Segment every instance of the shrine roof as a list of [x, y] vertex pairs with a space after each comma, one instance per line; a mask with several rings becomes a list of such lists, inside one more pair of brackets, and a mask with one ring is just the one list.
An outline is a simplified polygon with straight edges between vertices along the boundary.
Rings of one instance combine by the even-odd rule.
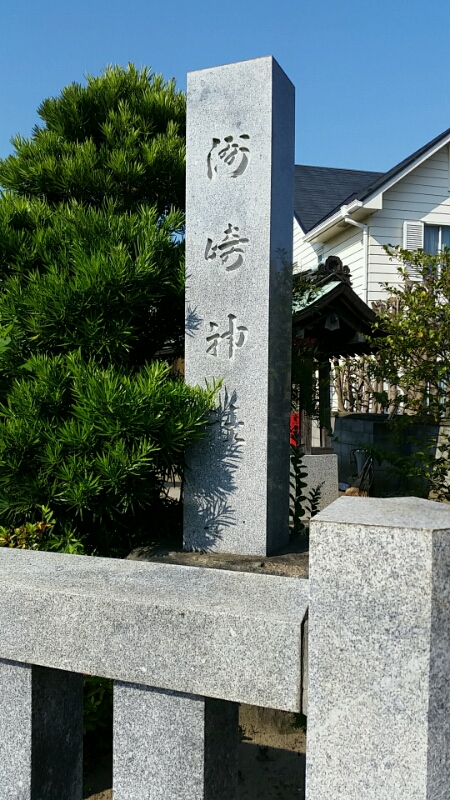
[[293, 324], [294, 336], [296, 340], [304, 339], [315, 344], [317, 352], [327, 357], [371, 354], [376, 348], [371, 340], [375, 335], [381, 335], [372, 327], [378, 316], [355, 292], [348, 281], [337, 276], [328, 278], [316, 287], [313, 296], [305, 300], [301, 299], [294, 304], [293, 313]]

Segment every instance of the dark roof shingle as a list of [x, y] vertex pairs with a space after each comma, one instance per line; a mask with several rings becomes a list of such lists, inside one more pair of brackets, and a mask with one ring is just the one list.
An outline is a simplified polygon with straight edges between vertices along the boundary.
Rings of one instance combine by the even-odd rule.
[[295, 165], [294, 197], [294, 211], [298, 221], [305, 233], [312, 229], [318, 222], [330, 214], [333, 210], [352, 198], [359, 192], [380, 179], [384, 173], [369, 171], [352, 170], [311, 166]]

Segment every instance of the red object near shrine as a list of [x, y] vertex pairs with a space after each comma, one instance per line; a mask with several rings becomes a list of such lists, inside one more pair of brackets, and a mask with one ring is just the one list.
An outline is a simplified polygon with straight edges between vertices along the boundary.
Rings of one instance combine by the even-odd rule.
[[290, 413], [290, 444], [293, 446], [299, 446], [301, 442], [301, 417], [300, 413]]

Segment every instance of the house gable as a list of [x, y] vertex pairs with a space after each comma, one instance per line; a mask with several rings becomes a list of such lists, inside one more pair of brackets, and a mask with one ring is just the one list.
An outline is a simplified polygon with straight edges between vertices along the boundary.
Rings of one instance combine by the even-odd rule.
[[[389, 244], [403, 246], [403, 226], [405, 221], [420, 221], [428, 225], [450, 226], [450, 129], [385, 173], [364, 173], [372, 178], [369, 184], [350, 195], [344, 196], [344, 188], [340, 200], [320, 219], [313, 220], [313, 215], [318, 209], [317, 204], [312, 206], [312, 213], [309, 218], [302, 214], [306, 220], [302, 236], [297, 235], [295, 243], [295, 260], [301, 270], [315, 268], [320, 258], [325, 260], [328, 255], [337, 255], [351, 268], [354, 291], [370, 302], [381, 298], [385, 293], [381, 284], [386, 282], [394, 284], [398, 281], [397, 264], [384, 252], [384, 245]], [[367, 270], [367, 288], [364, 281], [362, 229], [348, 223], [349, 218], [368, 227]], [[309, 175], [312, 179], [321, 168], [309, 168]], [[347, 172], [351, 177], [352, 171], [333, 170], [328, 172]], [[331, 192], [324, 197], [324, 203], [331, 198]], [[323, 167], [322, 179], [326, 180], [326, 171]], [[297, 222], [300, 216], [296, 211]]]
[[419, 221], [425, 224], [450, 227], [449, 155], [448, 144], [435, 152], [418, 166], [384, 192], [382, 209], [373, 213], [370, 219], [369, 258], [369, 299], [374, 300], [380, 297], [380, 283], [387, 282], [394, 284], [398, 282], [397, 263], [390, 258], [384, 250], [384, 245], [403, 246], [403, 227], [405, 221]]
[[406, 177], [434, 155], [450, 144], [450, 128], [439, 136], [385, 173], [378, 173], [379, 177], [351, 196], [342, 198], [321, 220], [317, 220], [312, 228], [305, 232], [306, 241], [325, 241], [335, 234], [334, 228], [340, 225], [344, 216], [352, 215], [357, 220], [363, 219], [374, 211], [383, 208], [383, 194]]

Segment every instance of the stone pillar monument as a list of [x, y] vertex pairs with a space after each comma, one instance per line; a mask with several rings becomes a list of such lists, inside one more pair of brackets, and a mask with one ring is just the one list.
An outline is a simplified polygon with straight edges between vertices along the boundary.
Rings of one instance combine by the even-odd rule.
[[187, 266], [186, 315], [186, 379], [189, 384], [204, 386], [206, 381], [222, 380], [217, 411], [211, 416], [208, 438], [189, 452], [185, 482], [184, 548], [259, 555], [267, 555], [288, 542], [289, 482], [289, 439], [294, 135], [294, 87], [274, 59], [268, 57], [190, 73], [188, 77], [186, 262]]
[[[217, 408], [211, 416], [207, 438], [190, 451], [185, 479], [184, 547], [242, 554], [266, 554], [287, 543], [289, 503], [289, 441], [294, 137], [294, 88], [274, 59], [270, 57], [195, 72], [188, 75], [186, 289], [186, 381], [195, 386], [222, 380]], [[237, 800], [238, 715], [237, 704], [198, 696], [115, 683], [114, 719], [133, 719], [121, 741], [124, 724], [117, 724], [118, 738], [115, 749], [114, 792], [118, 800], [173, 798], [180, 800]], [[131, 752], [139, 757], [139, 780], [130, 772]], [[140, 736], [141, 725], [151, 732], [150, 743]], [[131, 791], [140, 782], [139, 793]]]
[[310, 552], [309, 677], [306, 795], [308, 800], [448, 800], [450, 790], [450, 506], [412, 497], [383, 499], [345, 497], [333, 503], [311, 521]]

